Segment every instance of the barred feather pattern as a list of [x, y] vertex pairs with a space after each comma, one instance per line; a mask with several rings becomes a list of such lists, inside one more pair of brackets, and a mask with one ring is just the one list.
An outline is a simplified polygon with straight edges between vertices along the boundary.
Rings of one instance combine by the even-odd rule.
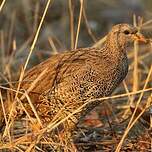
[[[34, 80], [46, 69], [46, 73], [42, 76], [29, 94], [32, 102], [36, 110], [42, 121], [46, 124], [57, 119], [61, 120], [67, 116], [71, 113], [75, 111], [84, 104], [87, 104], [84, 107], [71, 117], [69, 119], [69, 125], [71, 130], [75, 127], [79, 120], [87, 114], [95, 107], [100, 103], [100, 101], [90, 102], [87, 105], [88, 100], [109, 96], [113, 91], [122, 81], [126, 77], [128, 70], [128, 61], [126, 53], [126, 49], [129, 42], [133, 41], [132, 38], [124, 34], [124, 30], [135, 30], [134, 27], [127, 24], [121, 24], [114, 26], [107, 36], [107, 40], [102, 48], [97, 48], [92, 47], [86, 48], [81, 48], [74, 50], [61, 53], [53, 56], [26, 72], [24, 79], [22, 83], [21, 88], [27, 90]], [[26, 100], [24, 100], [23, 103], [29, 113], [34, 116], [31, 109]]]

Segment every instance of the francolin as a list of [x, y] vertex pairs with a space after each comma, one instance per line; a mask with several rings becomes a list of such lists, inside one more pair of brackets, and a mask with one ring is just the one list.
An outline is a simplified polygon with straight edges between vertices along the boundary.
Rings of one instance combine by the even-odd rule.
[[[77, 112], [61, 124], [65, 124], [68, 129], [69, 133], [71, 133], [81, 118], [85, 116], [91, 110], [102, 102], [94, 99], [105, 97], [110, 95], [119, 84], [123, 81], [127, 74], [128, 70], [128, 61], [126, 52], [128, 44], [136, 40], [139, 41], [145, 41], [145, 38], [138, 32], [137, 28], [127, 24], [119, 24], [112, 27], [111, 31], [107, 34], [107, 38], [102, 48], [98, 47], [80, 48], [73, 50], [54, 55], [45, 61], [35, 66], [26, 72], [23, 80], [21, 84], [21, 90], [28, 90], [34, 81], [39, 77], [38, 81], [33, 88], [28, 94], [33, 105], [41, 121], [44, 126], [51, 122], [58, 119], [58, 121], [65, 118], [70, 114], [75, 111]], [[35, 117], [32, 108], [25, 98], [22, 102], [25, 108], [31, 117]], [[81, 109], [77, 110], [79, 108], [85, 104]], [[90, 100], [94, 100], [93, 102], [89, 102]], [[40, 74], [45, 71], [43, 75]]]

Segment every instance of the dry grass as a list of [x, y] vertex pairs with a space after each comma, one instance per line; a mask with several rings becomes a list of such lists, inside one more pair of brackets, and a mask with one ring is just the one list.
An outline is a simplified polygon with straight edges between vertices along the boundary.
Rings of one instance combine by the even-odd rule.
[[[40, 36], [42, 28], [46, 18], [48, 9], [50, 9], [53, 1], [47, 0], [47, 2], [41, 16], [37, 15], [40, 9], [40, 3], [36, 3], [36, 8], [34, 12], [34, 25], [31, 29], [30, 22], [26, 17], [25, 22], [30, 32], [33, 31], [26, 41], [18, 48], [16, 40], [12, 35], [14, 27], [15, 17], [15, 13], [10, 14], [11, 20], [10, 29], [8, 33], [8, 46], [6, 47], [4, 43], [5, 41], [5, 31], [1, 30], [0, 36], [2, 53], [0, 62], [2, 71], [0, 74], [2, 77], [2, 81], [6, 82], [7, 86], [0, 85], [0, 90], [1, 110], [0, 119], [4, 119], [6, 125], [3, 130], [1, 135], [0, 150], [13, 151], [24, 151], [28, 152], [33, 151], [48, 151], [45, 149], [50, 149], [55, 146], [59, 151], [60, 147], [63, 147], [64, 151], [75, 151], [75, 147], [71, 144], [70, 146], [64, 139], [68, 134], [59, 135], [57, 140], [52, 138], [50, 134], [61, 124], [66, 121], [90, 102], [94, 102], [94, 100], [88, 100], [88, 102], [71, 113], [66, 117], [61, 120], [57, 119], [63, 114], [64, 106], [47, 126], [44, 127], [32, 103], [28, 94], [34, 87], [42, 76], [47, 71], [43, 71], [27, 90], [20, 90], [20, 85], [27, 67], [32, 56], [32, 54]], [[150, 46], [141, 46], [135, 41], [134, 50], [129, 52], [130, 66], [128, 77], [112, 96], [96, 99], [101, 101], [101, 103], [109, 100], [117, 103], [115, 104], [115, 108], [120, 108], [123, 120], [127, 122], [127, 127], [123, 130], [121, 136], [116, 134], [117, 139], [114, 140], [113, 134], [110, 141], [106, 140], [102, 141], [83, 143], [75, 143], [79, 146], [90, 145], [91, 148], [95, 145], [100, 145], [105, 146], [113, 144], [116, 152], [118, 152], [126, 146], [124, 144], [127, 139], [130, 143], [132, 142], [128, 137], [131, 129], [137, 125], [138, 120], [142, 118], [143, 113], [151, 106], [152, 98], [152, 67], [151, 62], [152, 48]], [[83, 0], [80, 0], [80, 7], [77, 24], [75, 25], [74, 22], [74, 16], [73, 1], [69, 0], [68, 3], [69, 13], [71, 48], [77, 48], [78, 44], [78, 40], [81, 32], [81, 22], [84, 20], [87, 31], [91, 38], [96, 41], [95, 37], [89, 26], [86, 14]], [[30, 50], [27, 55], [24, 66], [21, 68], [21, 72], [12, 74], [12, 68], [16, 63], [16, 56], [20, 56], [25, 50], [25, 48]], [[58, 53], [58, 46], [62, 46], [59, 39], [52, 36], [47, 38], [54, 54]], [[32, 110], [35, 115], [35, 119], [32, 119], [21, 102], [26, 98]], [[26, 113], [26, 117], [24, 119], [16, 120], [16, 116], [20, 109]], [[0, 6], [0, 13], [8, 5], [9, 1], [3, 0]], [[151, 20], [142, 23], [142, 27], [146, 29], [146, 27], [151, 27]], [[106, 36], [94, 44], [94, 46], [100, 46], [105, 40]], [[18, 85], [17, 89], [13, 89], [15, 84], [14, 77], [19, 77]], [[134, 15], [134, 25], [141, 27], [141, 18], [137, 23]], [[141, 102], [146, 102], [139, 114], [138, 109], [141, 105]], [[9, 56], [5, 56], [5, 50], [12, 51]], [[134, 111], [131, 115], [130, 106], [134, 106]], [[123, 106], [118, 105], [122, 99], [124, 99]], [[11, 92], [15, 92], [15, 98], [13, 98]], [[109, 104], [112, 110], [113, 108], [113, 104]], [[41, 53], [37, 55], [42, 59]], [[125, 118], [130, 116], [129, 121]], [[152, 123], [150, 122], [150, 128], [151, 130]], [[109, 121], [109, 126], [113, 124]], [[76, 32], [75, 31], [75, 26], [77, 25]], [[27, 1], [27, 5], [29, 5], [29, 1]], [[8, 90], [6, 94], [4, 90]], [[9, 102], [13, 99], [13, 103]], [[118, 114], [114, 114], [116, 118]], [[118, 120], [118, 124], [122, 122]], [[144, 131], [145, 127], [142, 131]]]

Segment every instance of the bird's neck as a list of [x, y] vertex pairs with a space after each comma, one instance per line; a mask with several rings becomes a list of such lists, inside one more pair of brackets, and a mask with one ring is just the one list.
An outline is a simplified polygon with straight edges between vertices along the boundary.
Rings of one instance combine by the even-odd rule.
[[121, 40], [121, 43], [118, 39], [112, 38], [110, 37], [111, 36], [107, 37], [107, 39], [104, 45], [104, 49], [102, 50], [104, 50], [103, 54], [106, 54], [104, 55], [109, 56], [109, 59], [113, 60], [118, 61], [125, 57], [126, 57], [126, 52], [127, 46], [124, 42], [123, 44]]

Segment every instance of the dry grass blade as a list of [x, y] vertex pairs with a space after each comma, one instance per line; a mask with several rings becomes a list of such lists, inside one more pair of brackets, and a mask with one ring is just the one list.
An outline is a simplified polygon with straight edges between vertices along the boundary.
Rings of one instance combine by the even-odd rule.
[[107, 36], [105, 36], [102, 38], [93, 45], [93, 47], [98, 47], [102, 45], [106, 40]]
[[[148, 88], [148, 89], [139, 90], [135, 92], [131, 92], [123, 94], [116, 95], [108, 97], [98, 98], [96, 100], [101, 100], [99, 101], [106, 100], [113, 99], [127, 97], [129, 95], [136, 95], [141, 93], [144, 94], [142, 93], [152, 91], [152, 88]], [[92, 102], [95, 101], [95, 100], [91, 100], [88, 102]]]
[[[1, 91], [0, 92], [0, 97], [2, 109], [3, 110], [3, 114], [6, 125], [8, 125], [8, 121], [6, 115], [7, 117], [5, 109], [6, 107], [4, 105], [4, 100], [3, 102]], [[7, 130], [7, 133], [9, 138], [9, 142], [11, 142], [11, 136], [9, 130]]]
[[[119, 152], [124, 141], [128, 133], [137, 120], [140, 118], [139, 115], [134, 121], [134, 117], [140, 102], [143, 96], [144, 92], [142, 92], [138, 100], [134, 111], [128, 125], [119, 143], [116, 149], [116, 152]], [[149, 81], [152, 71], [152, 65], [149, 71], [149, 73], [146, 80], [145, 84], [143, 88], [143, 90], [145, 90]], [[142, 114], [143, 113], [139, 114], [141, 116]]]
[[96, 38], [93, 33], [89, 25], [88, 20], [86, 14], [85, 8], [83, 6], [83, 15], [85, 23], [88, 33], [92, 39], [94, 43], [97, 41]]
[[49, 43], [52, 48], [53, 52], [53, 54], [58, 54], [57, 48], [56, 47], [51, 37], [48, 38]]
[[[5, 129], [3, 134], [3, 137], [6, 137], [8, 132], [9, 133], [10, 132], [10, 129], [12, 125], [14, 120], [14, 117], [13, 114], [14, 114], [16, 108], [16, 102], [13, 102], [10, 107], [11, 107], [9, 112], [9, 117], [8, 117], [8, 120], [4, 130]], [[9, 134], [8, 135], [9, 135]]]
[[17, 98], [17, 102], [20, 103], [21, 107], [25, 113], [26, 115], [29, 119], [32, 124], [34, 124], [33, 120], [25, 108], [22, 103], [19, 99], [20, 98]]
[[72, 0], [67, 1], [69, 2], [69, 6], [68, 4], [69, 8], [69, 12], [70, 22], [70, 27], [71, 41], [71, 49], [74, 49], [74, 39], [75, 41], [74, 36], [74, 19], [73, 12], [74, 14], [72, 6]]
[[[11, 91], [16, 93], [18, 91], [16, 90], [11, 88], [5, 87], [0, 85], [0, 89], [2, 89], [7, 90], [11, 92]], [[20, 91], [18, 93], [23, 95], [24, 93]]]
[[[134, 44], [134, 64], [133, 79], [133, 91], [137, 91], [138, 89], [138, 52], [139, 48], [138, 47], [139, 45], [137, 41], [135, 41]], [[136, 17], [137, 16], [133, 15], [133, 23], [136, 28], [137, 26], [137, 24]]]
[[80, 29], [81, 20], [83, 11], [83, 0], [80, 0], [80, 10], [78, 23], [76, 35], [75, 44], [74, 49], [76, 49], [77, 48], [78, 40]]
[[129, 94], [129, 91], [126, 83], [124, 79], [123, 84], [123, 85], [127, 94], [128, 94], [129, 103], [126, 105], [130, 104], [129, 105], [125, 112], [124, 113], [124, 118], [126, 114], [127, 116], [129, 111], [130, 111], [130, 107], [132, 105], [133, 103], [133, 96], [132, 98]]
[[[28, 95], [29, 92], [32, 91], [32, 90], [38, 82], [43, 75], [47, 73], [45, 72], [49, 69], [46, 68], [45, 70], [41, 72], [41, 73], [37, 78], [37, 79], [33, 81], [33, 82], [29, 88], [27, 90], [20, 98], [20, 100], [23, 100], [26, 96], [27, 101], [28, 101], [30, 106], [31, 106], [33, 113], [34, 111], [35, 117], [36, 117], [38, 122], [41, 127], [43, 127], [43, 126], [39, 117], [30, 99]], [[29, 117], [30, 119], [30, 116]]]
[[124, 79], [123, 83], [125, 90], [128, 95], [128, 97], [130, 101], [130, 106], [132, 103], [132, 99], [130, 95], [129, 96], [129, 91], [126, 83]]
[[134, 44], [134, 65], [133, 78], [133, 91], [137, 91], [139, 86], [137, 85], [139, 85], [138, 82], [139, 81], [138, 78], [138, 52], [139, 48], [138, 47], [139, 45], [137, 41], [135, 41]]
[[7, 0], [3, 0], [0, 6], [0, 12], [1, 12], [4, 5], [6, 1]]
[[0, 92], [0, 96], [1, 104], [4, 116], [5, 122], [7, 125], [7, 121], [6, 114], [4, 104], [2, 97], [1, 90]]
[[36, 144], [36, 141], [33, 141], [30, 145], [25, 152], [31, 152], [33, 148]]
[[40, 4], [41, 3], [37, 2], [35, 8], [34, 19], [33, 30], [35, 33], [38, 26], [38, 22], [39, 14], [38, 16], [40, 9]]
[[[15, 25], [16, 14], [15, 10], [13, 13], [12, 11], [11, 17], [10, 30], [9, 28], [8, 35], [8, 42], [7, 51], [8, 53], [10, 49], [12, 44], [13, 37], [13, 33]], [[13, 52], [12, 53], [13, 55]]]
[[152, 23], [152, 19], [150, 20], [146, 21], [148, 22], [143, 23], [143, 27], [144, 27]]
[[43, 128], [43, 125], [35, 109], [33, 104], [32, 103], [30, 99], [30, 97], [29, 97], [27, 92], [25, 92], [26, 97], [29, 104], [38, 122], [40, 127]]
[[[1, 64], [2, 71], [4, 71], [5, 59], [5, 54], [4, 49], [5, 51], [4, 38], [4, 32], [2, 30], [0, 33], [1, 49], [1, 60], [2, 66]], [[7, 79], [4, 77], [3, 77], [3, 78]], [[1, 75], [2, 75], [2, 74], [1, 73]]]

